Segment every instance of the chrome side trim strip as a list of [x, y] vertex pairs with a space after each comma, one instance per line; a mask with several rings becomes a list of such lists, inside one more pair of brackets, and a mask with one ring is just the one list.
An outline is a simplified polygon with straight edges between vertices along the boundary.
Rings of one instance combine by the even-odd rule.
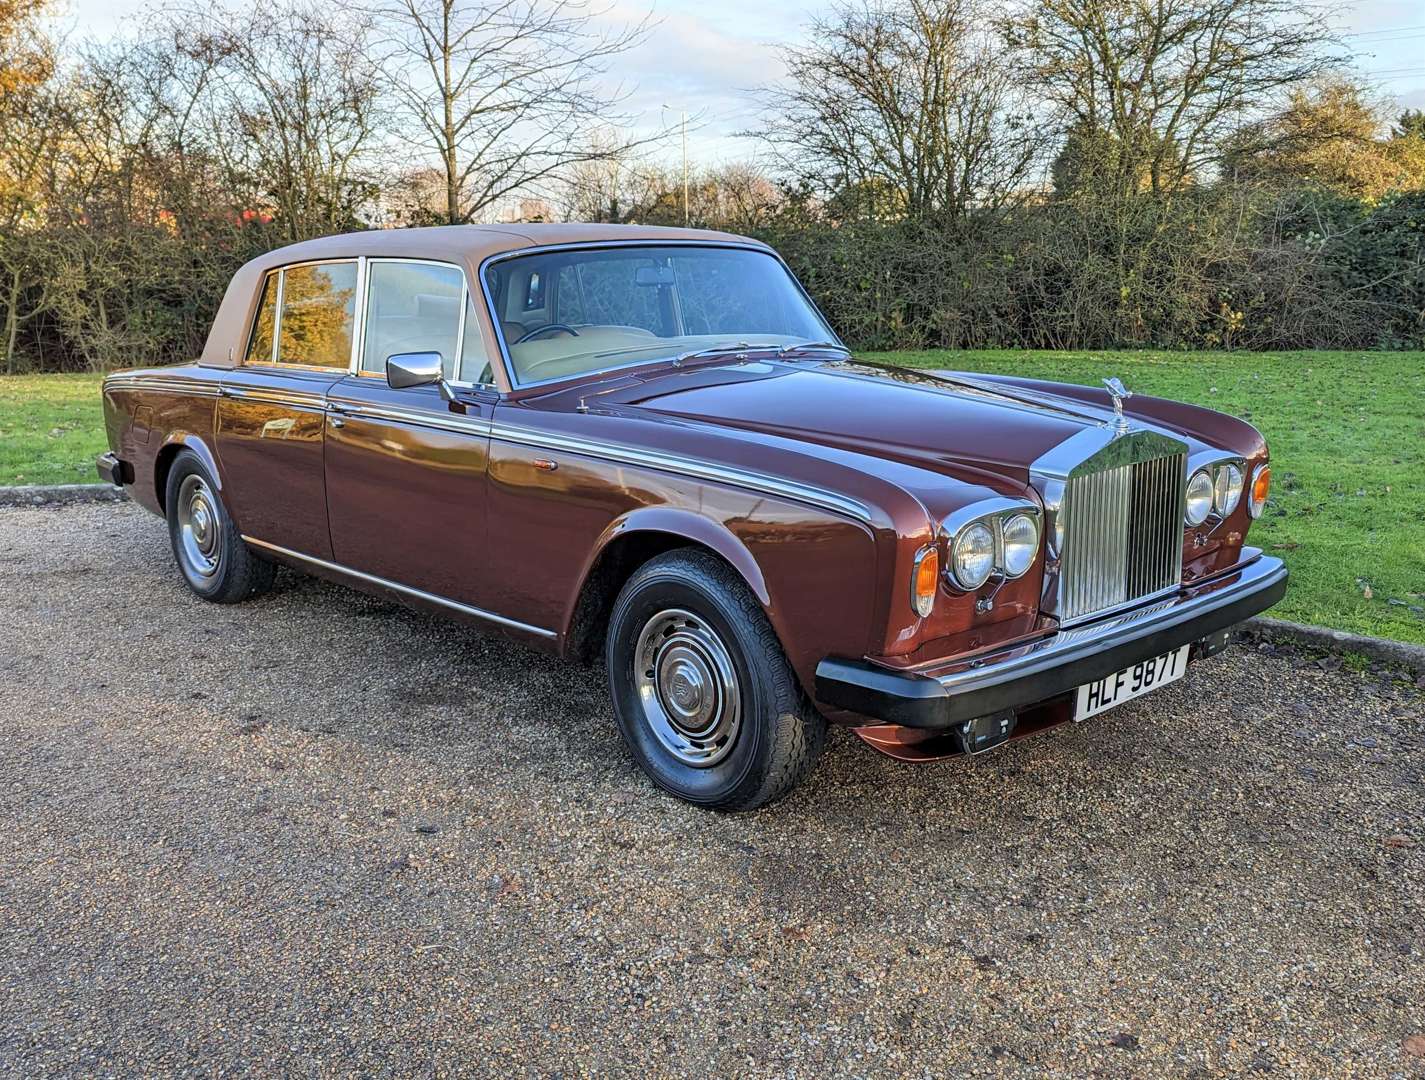
[[708, 463], [643, 448], [583, 439], [574, 436], [549, 434], [496, 422], [491, 425], [492, 438], [545, 449], [561, 450], [698, 478], [724, 482], [768, 494], [780, 496], [828, 509], [870, 523], [874, 523], [874, 514], [866, 504], [835, 492], [773, 477], [762, 473]]
[[492, 613], [460, 602], [357, 570], [260, 540], [244, 534], [242, 539], [251, 545], [337, 573], [480, 619], [552, 640], [558, 636], [555, 632]]
[[324, 410], [325, 400], [323, 395], [307, 392], [248, 387], [223, 386], [220, 395], [234, 399], [301, 409], [320, 411]]
[[201, 383], [191, 383], [180, 380], [166, 379], [154, 377], [119, 375], [110, 375], [103, 381], [104, 389], [136, 388], [168, 393], [181, 393], [204, 397], [219, 397], [218, 386]]
[[507, 442], [543, 449], [570, 452], [629, 465], [645, 467], [701, 479], [718, 481], [822, 507], [870, 523], [875, 520], [871, 509], [861, 502], [828, 490], [782, 480], [757, 472], [712, 464], [643, 448], [549, 433], [487, 420], [444, 415], [333, 399], [328, 399], [328, 411], [342, 415], [416, 425], [464, 434], [491, 437]]
[[477, 418], [462, 418], [453, 413], [448, 415], [352, 402], [339, 399], [330, 399], [327, 404], [328, 409], [334, 413], [360, 418], [382, 420], [488, 437], [491, 429], [490, 421]]

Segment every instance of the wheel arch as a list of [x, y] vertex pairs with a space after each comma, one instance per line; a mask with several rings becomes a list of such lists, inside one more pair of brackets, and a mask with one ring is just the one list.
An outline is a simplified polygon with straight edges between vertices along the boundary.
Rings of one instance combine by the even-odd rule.
[[600, 654], [609, 611], [622, 586], [637, 569], [655, 556], [681, 548], [698, 548], [717, 556], [736, 572], [770, 616], [771, 601], [765, 578], [754, 556], [736, 535], [720, 524], [695, 512], [668, 507], [643, 507], [615, 520], [601, 535], [586, 566], [569, 612], [563, 637], [565, 655], [584, 663], [593, 662]]
[[166, 513], [166, 489], [169, 473], [178, 454], [185, 449], [191, 450], [200, 460], [208, 471], [218, 492], [222, 490], [222, 477], [214, 454], [202, 437], [190, 432], [180, 430], [170, 432], [155, 456], [153, 480], [157, 502], [161, 513]]

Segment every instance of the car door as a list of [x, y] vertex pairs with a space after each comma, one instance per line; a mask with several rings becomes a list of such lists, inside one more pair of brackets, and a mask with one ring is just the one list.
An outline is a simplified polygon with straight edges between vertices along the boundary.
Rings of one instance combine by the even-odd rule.
[[[494, 387], [476, 380], [489, 376], [485, 354], [462, 269], [451, 264], [405, 259], [372, 259], [366, 262], [367, 287], [356, 371], [329, 388], [325, 452], [326, 486], [334, 562], [361, 573], [473, 607], [483, 607], [485, 588], [479, 571], [485, 536], [486, 477]], [[447, 403], [437, 385], [393, 389], [385, 379], [385, 361], [394, 354], [438, 352], [458, 400]]]
[[268, 272], [242, 364], [225, 375], [220, 383], [215, 436], [227, 504], [244, 535], [262, 543], [321, 560], [331, 559], [323, 456], [326, 391], [348, 373], [352, 361], [359, 282], [358, 259], [304, 263]]

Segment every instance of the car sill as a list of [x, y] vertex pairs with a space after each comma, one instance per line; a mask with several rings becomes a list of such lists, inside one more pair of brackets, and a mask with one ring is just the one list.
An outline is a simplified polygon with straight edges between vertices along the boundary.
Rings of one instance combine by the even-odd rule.
[[558, 637], [556, 632], [502, 616], [435, 594], [263, 541], [243, 534], [242, 539], [252, 546], [338, 574], [386, 589], [472, 617], [529, 634], [550, 639]]

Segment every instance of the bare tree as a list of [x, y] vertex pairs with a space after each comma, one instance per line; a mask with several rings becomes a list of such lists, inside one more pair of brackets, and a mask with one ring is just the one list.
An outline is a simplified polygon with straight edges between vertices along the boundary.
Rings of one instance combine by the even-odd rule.
[[404, 110], [413, 143], [437, 157], [445, 177], [445, 220], [451, 224], [469, 221], [511, 195], [528, 193], [580, 163], [612, 160], [627, 150], [629, 139], [613, 145], [593, 138], [592, 132], [618, 126], [627, 119], [616, 112], [626, 95], [605, 85], [610, 61], [644, 40], [648, 21], [612, 27], [603, 21], [607, 13], [579, 0], [395, 0], [378, 12], [393, 45], [392, 87]]
[[1101, 132], [1112, 142], [1112, 152], [1096, 155], [1111, 164], [1112, 181], [1121, 192], [1147, 188], [1157, 193], [1177, 189], [1216, 161], [1225, 137], [1283, 91], [1315, 77], [1336, 63], [1331, 47], [1334, 39], [1324, 15], [1298, 0], [1027, 0], [1021, 10], [1004, 21], [1004, 35], [1021, 60], [1018, 69], [1029, 86], [1060, 112], [1065, 126], [1086, 140]]
[[812, 24], [809, 43], [785, 48], [788, 84], [766, 91], [766, 137], [778, 149], [783, 165], [813, 187], [830, 192], [863, 192], [881, 213], [959, 217], [975, 206], [1000, 206], [1021, 187], [1034, 166], [1039, 146], [1027, 103], [1018, 92], [985, 19], [970, 0], [861, 0], [837, 5], [831, 15]]
[[270, 212], [291, 241], [353, 228], [378, 192], [377, 149], [384, 122], [378, 67], [373, 55], [370, 18], [300, 2], [265, 11], [261, 20], [242, 19], [210, 8], [192, 10], [180, 30], [178, 49], [196, 59], [211, 55], [216, 64], [205, 106], [211, 144], [235, 186], [255, 192], [255, 209]]

